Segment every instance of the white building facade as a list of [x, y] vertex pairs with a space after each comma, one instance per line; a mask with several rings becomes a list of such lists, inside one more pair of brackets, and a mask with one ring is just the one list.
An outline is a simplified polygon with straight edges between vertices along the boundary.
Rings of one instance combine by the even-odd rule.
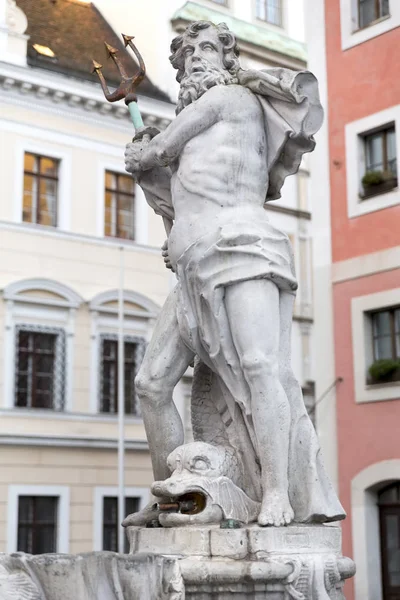
[[[175, 74], [167, 61], [172, 37], [194, 19], [225, 21], [238, 36], [244, 68], [286, 67], [303, 70], [306, 58], [302, 35], [302, 13], [296, 0], [241, 2], [153, 2], [151, 10], [147, 3], [100, 0], [93, 5], [75, 0], [0, 0], [0, 444], [2, 463], [0, 471], [0, 551], [69, 552], [116, 549], [117, 447], [117, 304], [121, 262], [124, 266], [126, 434], [126, 513], [134, 511], [147, 503], [152, 476], [147, 444], [133, 382], [159, 310], [175, 280], [165, 268], [159, 252], [165, 238], [162, 221], [148, 208], [141, 190], [124, 171], [123, 149], [134, 133], [125, 105], [107, 103], [98, 84], [83, 75], [87, 59], [105, 60], [104, 54], [88, 56], [73, 37], [60, 44], [66, 21], [71, 20], [73, 31], [90, 27], [91, 35], [117, 35], [113, 31], [134, 35], [148, 67], [149, 78], [138, 101], [145, 123], [164, 129], [174, 116]], [[270, 220], [289, 234], [294, 246], [300, 283], [294, 318], [293, 363], [310, 407], [313, 402], [311, 335], [313, 314], [311, 276], [311, 212], [308, 196], [308, 172], [306, 163], [298, 175], [286, 181], [282, 199], [268, 208]], [[176, 390], [175, 398], [190, 436], [189, 422], [190, 372]]]

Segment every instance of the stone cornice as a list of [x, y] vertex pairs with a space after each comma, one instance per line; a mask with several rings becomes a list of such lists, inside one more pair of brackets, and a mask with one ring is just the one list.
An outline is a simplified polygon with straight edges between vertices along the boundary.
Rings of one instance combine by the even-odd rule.
[[[33, 98], [55, 104], [60, 111], [63, 107], [69, 112], [74, 109], [91, 113], [97, 117], [117, 119], [129, 123], [130, 117], [127, 108], [123, 102], [112, 104], [106, 101], [99, 86], [87, 82], [81, 81], [43, 70], [0, 63], [0, 91], [12, 94]], [[139, 104], [145, 125], [155, 126], [162, 130], [166, 127], [174, 116], [174, 104], [139, 95]]]

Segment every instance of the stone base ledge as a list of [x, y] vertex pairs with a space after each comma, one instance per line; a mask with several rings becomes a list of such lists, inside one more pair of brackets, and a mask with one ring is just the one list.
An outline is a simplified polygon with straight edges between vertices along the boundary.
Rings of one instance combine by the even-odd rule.
[[344, 600], [343, 591], [344, 580], [355, 574], [355, 567], [352, 560], [341, 556], [341, 531], [339, 526], [315, 525], [293, 525], [286, 527], [260, 528], [257, 524], [237, 529], [222, 529], [217, 526], [170, 528], [147, 528], [130, 527], [127, 532], [130, 543], [131, 554], [155, 554], [177, 559], [185, 588], [185, 600], [204, 600], [209, 597], [218, 600], [240, 599], [301, 600]]
[[272, 557], [276, 554], [294, 555], [309, 554], [330, 554], [341, 555], [341, 530], [339, 526], [316, 525], [293, 525], [286, 527], [272, 527], [262, 528], [257, 525], [246, 526], [240, 529], [221, 529], [218, 525], [205, 527], [191, 526], [179, 528], [151, 528], [131, 527], [127, 528], [127, 533], [130, 544], [130, 553], [151, 553], [182, 557], [205, 557], [258, 560]]

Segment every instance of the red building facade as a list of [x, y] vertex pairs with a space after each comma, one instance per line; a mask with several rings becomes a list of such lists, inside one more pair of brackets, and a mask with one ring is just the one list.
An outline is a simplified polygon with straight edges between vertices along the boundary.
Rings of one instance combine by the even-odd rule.
[[[330, 200], [330, 211], [313, 206], [318, 256], [315, 280], [315, 305], [324, 306], [316, 315], [317, 342], [328, 347], [319, 363], [317, 346], [316, 373], [329, 372], [333, 385], [332, 392], [324, 399], [317, 415], [317, 426], [323, 445], [328, 451], [328, 463], [348, 516], [343, 525], [343, 553], [356, 561], [358, 573], [345, 592], [347, 600], [400, 600], [400, 190], [398, 186], [400, 141], [400, 0], [310, 0], [309, 11], [314, 26], [309, 35], [310, 68], [320, 79], [327, 120], [314, 161], [324, 166], [319, 170], [312, 165], [312, 198], [321, 204]], [[316, 401], [330, 382], [326, 379], [317, 383]], [[323, 31], [315, 34], [318, 19]], [[332, 316], [323, 318], [327, 306]]]

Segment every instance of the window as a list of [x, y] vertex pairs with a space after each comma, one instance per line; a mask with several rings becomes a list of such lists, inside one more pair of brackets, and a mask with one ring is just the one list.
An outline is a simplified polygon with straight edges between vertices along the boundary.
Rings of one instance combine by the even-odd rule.
[[396, 148], [395, 127], [391, 126], [376, 133], [364, 136], [366, 156], [366, 171], [388, 171], [391, 175], [396, 176], [397, 174], [396, 155]]
[[[118, 531], [121, 519], [118, 516], [118, 498], [116, 497], [105, 496], [103, 499], [103, 537], [102, 550], [109, 551], [118, 552]], [[139, 497], [125, 497], [125, 516], [138, 511], [139, 509], [141, 498]], [[128, 540], [125, 535], [125, 545], [124, 552], [129, 554], [129, 545]]]
[[394, 308], [372, 313], [371, 317], [372, 319], [373, 345], [374, 360], [389, 359], [400, 359], [400, 308]]
[[397, 482], [384, 488], [378, 495], [379, 516], [380, 524], [381, 552], [382, 574], [383, 600], [400, 600], [400, 482]]
[[396, 141], [395, 126], [391, 125], [373, 133], [362, 136], [365, 156], [365, 173], [362, 182], [364, 192], [363, 197], [368, 197], [373, 196], [387, 192], [397, 186], [397, 160]]
[[214, 2], [221, 5], [225, 5], [226, 7], [227, 3], [227, 0], [211, 0]]
[[57, 205], [58, 183], [59, 161], [52, 158], [26, 152], [24, 155], [24, 175], [23, 198], [23, 213], [22, 220], [26, 222], [39, 224], [56, 227], [57, 223]]
[[256, 0], [256, 17], [259, 19], [278, 26], [282, 26], [282, 0]]
[[383, 17], [389, 16], [389, 0], [358, 0], [358, 16], [359, 28], [362, 28], [366, 27], [375, 21]]
[[48, 496], [19, 496], [18, 503], [18, 520], [17, 551], [33, 554], [51, 553], [57, 551], [57, 525], [58, 497]]
[[64, 359], [65, 331], [57, 329], [21, 325], [16, 327], [16, 362], [15, 405], [19, 407], [54, 409], [63, 409], [64, 378]]
[[[101, 392], [100, 411], [114, 414], [118, 413], [118, 341], [116, 336], [108, 336], [102, 335], [101, 340]], [[139, 404], [136, 396], [135, 389], [134, 380], [139, 368], [144, 352], [145, 343], [142, 338], [126, 337], [124, 345], [124, 358], [125, 366], [124, 371], [125, 413], [132, 415], [139, 415]]]
[[134, 219], [135, 197], [134, 189], [135, 183], [131, 176], [109, 171], [106, 171], [105, 182], [105, 223], [104, 230], [106, 236], [134, 240]]

